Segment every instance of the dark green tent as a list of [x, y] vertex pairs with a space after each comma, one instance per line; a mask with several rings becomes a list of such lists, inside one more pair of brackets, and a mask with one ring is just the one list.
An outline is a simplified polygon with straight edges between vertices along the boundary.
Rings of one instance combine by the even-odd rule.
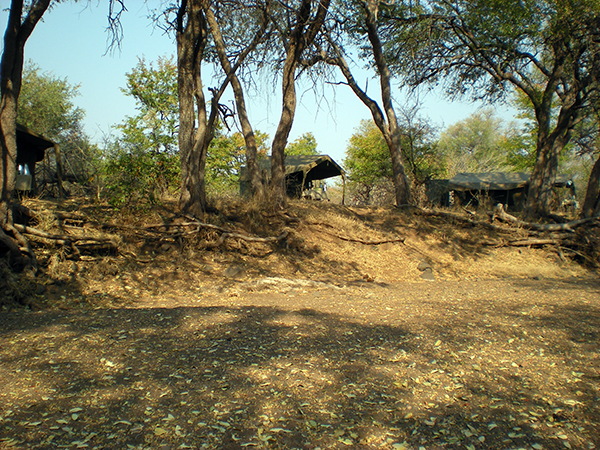
[[[287, 192], [290, 197], [298, 198], [302, 196], [303, 191], [309, 189], [313, 181], [326, 179], [337, 176], [341, 176], [345, 184], [345, 172], [329, 155], [295, 155], [293, 156], [286, 156], [285, 163], [286, 185]], [[263, 181], [268, 182], [271, 172], [271, 158], [267, 157], [259, 160], [259, 167]], [[240, 191], [243, 196], [249, 192], [249, 175], [246, 167], [241, 167], [240, 178]]]

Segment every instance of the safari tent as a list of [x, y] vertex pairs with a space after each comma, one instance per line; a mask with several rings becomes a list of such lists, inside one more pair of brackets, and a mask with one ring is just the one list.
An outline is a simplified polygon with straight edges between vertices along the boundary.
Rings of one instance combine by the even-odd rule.
[[[345, 172], [329, 155], [300, 155], [298, 156], [286, 156], [285, 163], [286, 185], [287, 195], [293, 198], [301, 198], [307, 191], [311, 190], [316, 181], [322, 180], [333, 177], [341, 176], [345, 186]], [[271, 158], [267, 157], [259, 160], [259, 167], [263, 181], [268, 182], [271, 172]], [[240, 174], [240, 193], [243, 195], [249, 193], [249, 175], [246, 167], [242, 167]]]
[[[491, 173], [460, 173], [448, 180], [432, 180], [428, 189], [429, 200], [442, 206], [450, 206], [454, 200], [464, 205], [472, 205], [477, 206], [484, 198], [489, 199], [494, 203], [501, 203], [514, 210], [520, 210], [524, 206], [529, 186], [530, 174], [519, 172], [511, 173], [493, 172]], [[569, 188], [574, 196], [572, 181], [568, 175], [558, 175], [554, 184], [554, 188]]]
[[55, 144], [51, 141], [30, 131], [22, 125], [17, 125], [16, 135], [17, 139], [17, 159], [16, 163], [19, 171], [17, 175], [16, 184], [16, 189], [20, 191], [29, 191], [36, 192], [37, 187], [36, 180], [36, 163], [40, 162], [44, 160], [46, 150], [50, 148], [54, 148]]

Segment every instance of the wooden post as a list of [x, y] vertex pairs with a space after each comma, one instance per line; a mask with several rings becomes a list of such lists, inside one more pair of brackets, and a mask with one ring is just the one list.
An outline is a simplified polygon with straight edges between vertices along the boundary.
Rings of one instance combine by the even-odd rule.
[[63, 200], [65, 195], [64, 196], [65, 191], [64, 190], [62, 180], [63, 182], [63, 175], [61, 155], [60, 151], [60, 147], [58, 144], [54, 144], [54, 149], [56, 161], [56, 168], [57, 182], [59, 197], [60, 200]]

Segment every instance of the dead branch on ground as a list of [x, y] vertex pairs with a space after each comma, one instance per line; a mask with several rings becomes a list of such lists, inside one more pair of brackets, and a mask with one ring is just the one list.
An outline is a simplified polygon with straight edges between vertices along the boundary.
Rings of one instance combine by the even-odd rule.
[[[344, 241], [360, 243], [366, 245], [377, 245], [389, 243], [405, 243], [405, 238], [394, 238], [375, 240], [366, 240], [344, 236], [334, 233], [328, 232], [330, 231], [320, 230], [324, 233]], [[307, 225], [312, 226], [319, 226], [323, 227], [334, 228], [332, 225], [324, 223], [310, 222], [306, 222]]]
[[538, 231], [568, 231], [572, 232], [576, 228], [599, 220], [597, 217], [591, 218], [580, 219], [564, 223], [550, 224], [541, 224], [522, 221], [516, 217], [509, 214], [504, 211], [503, 205], [499, 203], [494, 208], [493, 212], [489, 213], [492, 221], [497, 218], [505, 222], [514, 224], [518, 226]]

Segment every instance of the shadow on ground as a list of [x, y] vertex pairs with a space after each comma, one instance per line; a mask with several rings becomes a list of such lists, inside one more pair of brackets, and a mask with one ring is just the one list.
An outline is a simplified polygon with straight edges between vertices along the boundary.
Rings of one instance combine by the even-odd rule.
[[600, 444], [595, 430], [600, 429], [598, 328], [600, 324], [599, 286], [548, 282], [510, 284], [502, 291], [494, 292], [494, 283], [370, 287], [336, 292], [311, 290], [278, 295], [266, 293], [216, 299], [188, 298], [190, 306], [169, 308], [153, 307], [71, 311], [16, 312], [0, 313], [0, 402], [0, 448], [274, 448], [517, 449], [593, 448]]

